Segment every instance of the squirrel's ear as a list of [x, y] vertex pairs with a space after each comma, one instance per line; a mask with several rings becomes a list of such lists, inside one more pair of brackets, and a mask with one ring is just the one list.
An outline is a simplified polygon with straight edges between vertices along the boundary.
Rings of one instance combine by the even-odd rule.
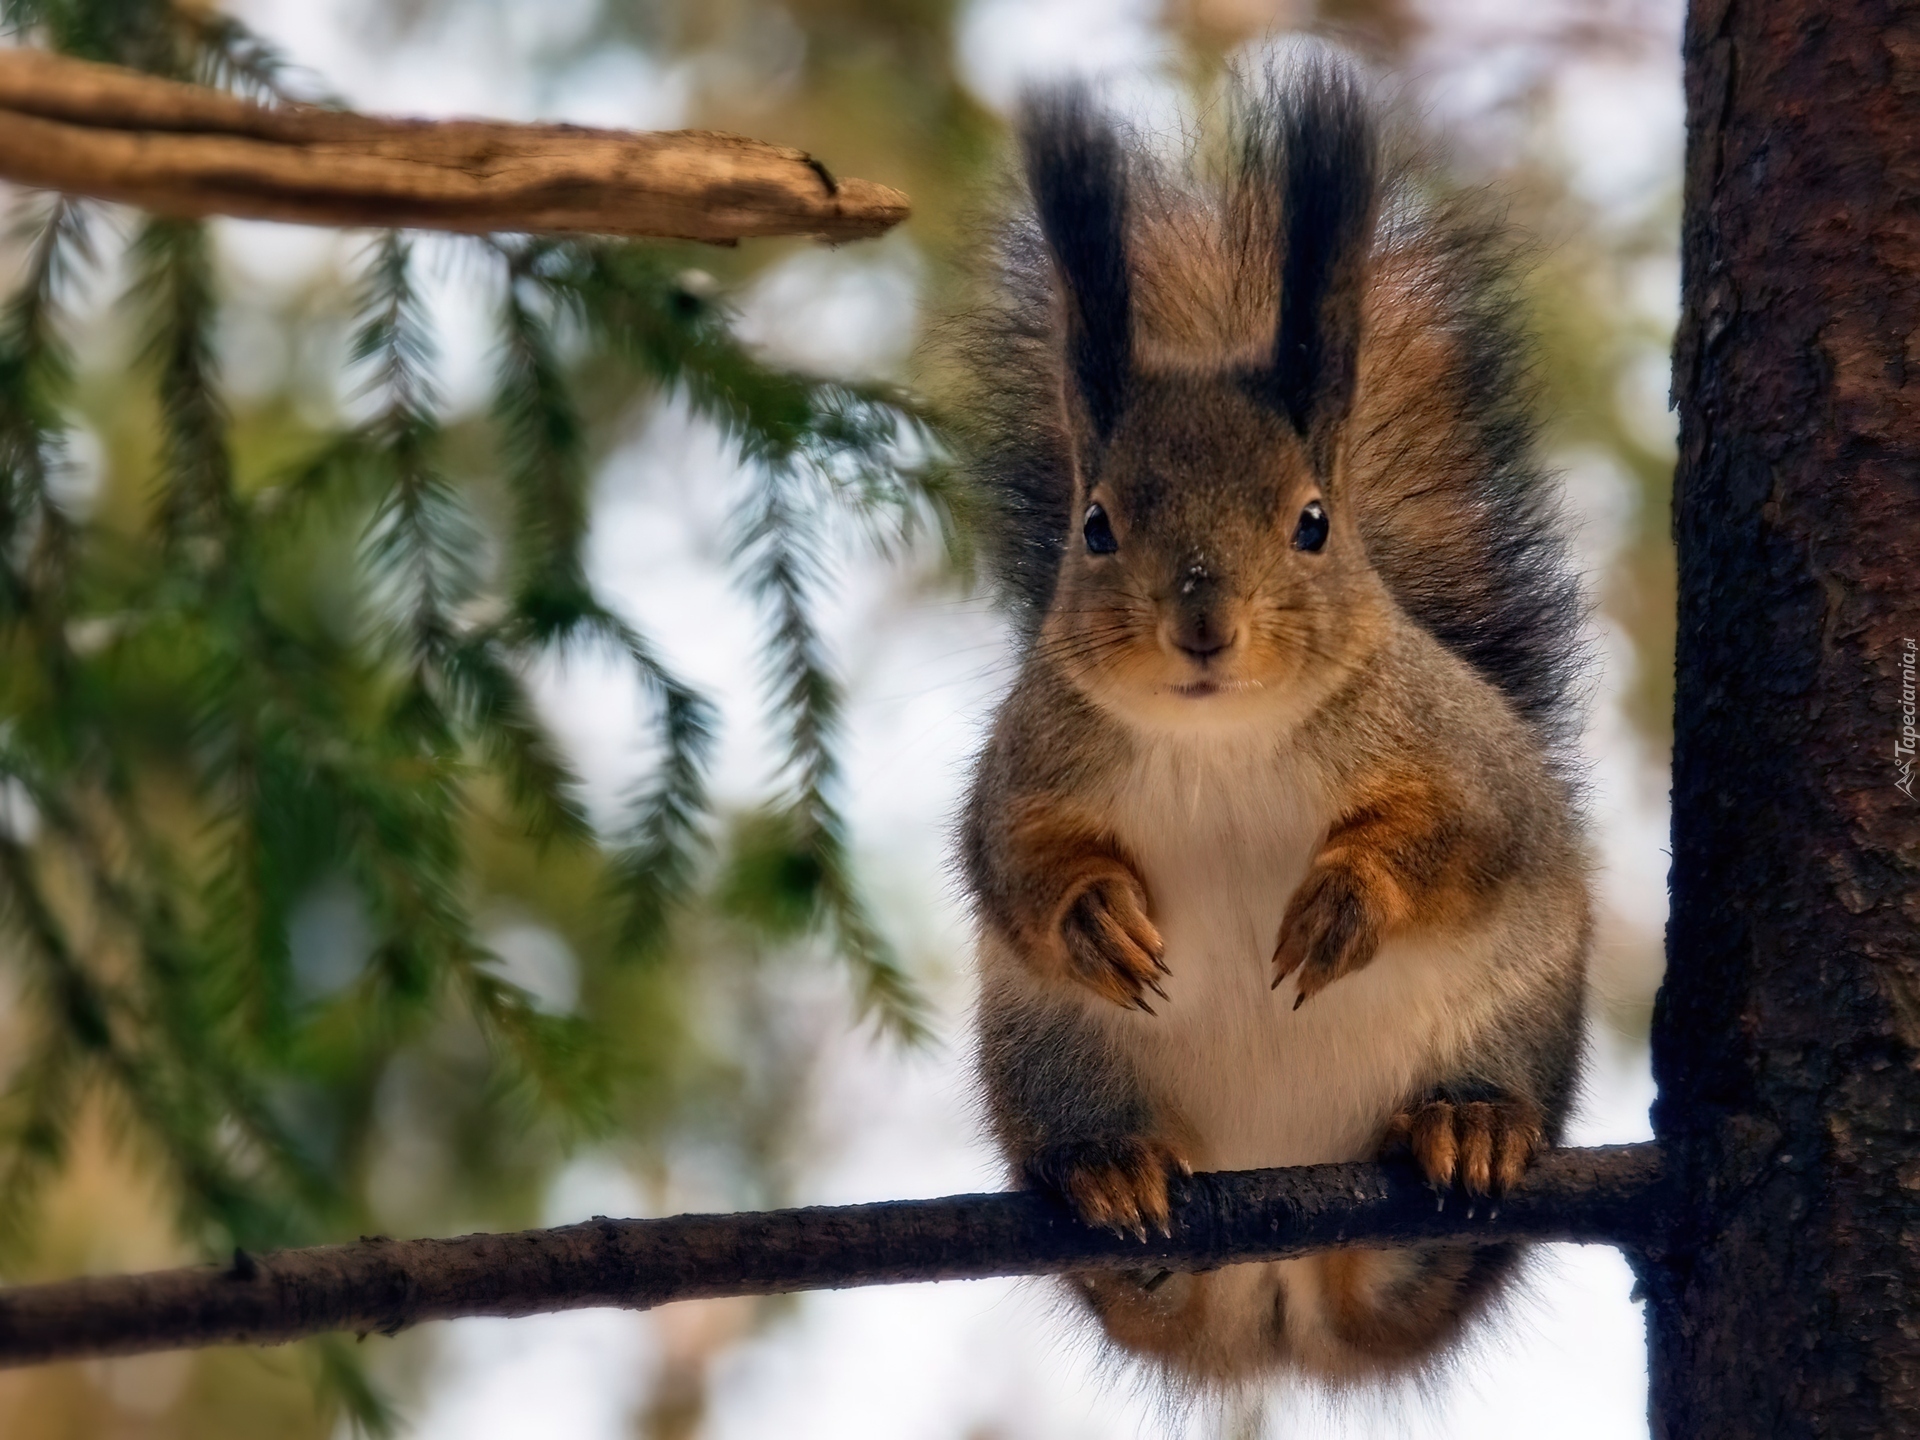
[[1309, 63], [1289, 79], [1270, 84], [1266, 114], [1251, 159], [1265, 164], [1278, 193], [1277, 261], [1280, 271], [1278, 318], [1270, 371], [1248, 378], [1261, 399], [1287, 416], [1322, 469], [1331, 463], [1333, 439], [1350, 411], [1356, 384], [1365, 278], [1377, 205], [1377, 140], [1369, 110], [1352, 73], [1334, 61]]
[[1027, 183], [1064, 302], [1068, 364], [1097, 435], [1109, 435], [1125, 405], [1131, 367], [1131, 308], [1126, 235], [1126, 153], [1109, 119], [1098, 112], [1084, 88], [1068, 87], [1028, 97], [1022, 108], [1019, 133]]

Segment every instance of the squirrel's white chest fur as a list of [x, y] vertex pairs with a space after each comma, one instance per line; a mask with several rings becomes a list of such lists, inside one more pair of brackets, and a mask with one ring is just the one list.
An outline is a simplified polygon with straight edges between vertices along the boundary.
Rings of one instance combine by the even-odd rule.
[[1096, 1002], [1094, 1009], [1152, 1092], [1165, 1097], [1190, 1129], [1197, 1169], [1238, 1169], [1363, 1159], [1371, 1153], [1384, 1120], [1417, 1089], [1437, 1080], [1462, 1034], [1456, 988], [1479, 957], [1472, 941], [1391, 940], [1369, 966], [1334, 983], [1296, 1011], [1294, 981], [1270, 988], [1281, 917], [1332, 821], [1320, 782], [1268, 736], [1226, 737], [1216, 733], [1190, 743], [1171, 740], [1146, 748], [1126, 778], [1114, 817], [1121, 836], [1142, 867], [1170, 973], [1153, 1017]]

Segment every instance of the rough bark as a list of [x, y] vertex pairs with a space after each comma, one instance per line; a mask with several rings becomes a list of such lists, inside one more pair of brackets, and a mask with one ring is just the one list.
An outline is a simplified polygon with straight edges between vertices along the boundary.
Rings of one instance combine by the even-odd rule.
[[1362, 1164], [1196, 1176], [1167, 1236], [1137, 1240], [1087, 1228], [1047, 1198], [1025, 1193], [659, 1220], [596, 1220], [551, 1230], [412, 1241], [380, 1239], [252, 1257], [239, 1252], [230, 1265], [77, 1280], [0, 1291], [0, 1366], [228, 1343], [269, 1344], [334, 1330], [391, 1333], [423, 1321], [473, 1315], [515, 1316], [593, 1306], [644, 1308], [679, 1299], [1125, 1266], [1204, 1269], [1232, 1260], [1277, 1259], [1350, 1243], [1399, 1244], [1430, 1239], [1607, 1241], [1658, 1250], [1665, 1204], [1658, 1150], [1644, 1145], [1552, 1152], [1497, 1206], [1453, 1196], [1444, 1202], [1409, 1170]]
[[1688, 1203], [1667, 1260], [1649, 1267], [1653, 1430], [1672, 1438], [1920, 1435], [1920, 821], [1911, 762], [1914, 641], [1920, 640], [1920, 5], [1869, 0], [1699, 0], [1684, 41], [1689, 119], [1683, 247], [1683, 317], [1674, 370], [1682, 437], [1675, 506], [1680, 580], [1669, 972], [1655, 1018], [1656, 1128]]
[[727, 242], [753, 236], [810, 235], [839, 241], [878, 235], [907, 217], [907, 197], [882, 185], [834, 176], [804, 152], [731, 135], [697, 131], [638, 134], [568, 126], [383, 119], [307, 106], [266, 107], [217, 91], [31, 50], [0, 50], [0, 178], [189, 217], [215, 214], [336, 226], [401, 226], [471, 232], [593, 233]]

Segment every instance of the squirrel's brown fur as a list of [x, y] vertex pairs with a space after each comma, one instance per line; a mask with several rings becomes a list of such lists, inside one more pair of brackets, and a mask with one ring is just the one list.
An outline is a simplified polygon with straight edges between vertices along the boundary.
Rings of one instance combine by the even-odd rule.
[[[976, 463], [1001, 521], [994, 556], [1028, 638], [1023, 665], [975, 773], [961, 846], [981, 932], [980, 1071], [993, 1130], [1021, 1179], [1059, 1192], [1088, 1220], [1134, 1232], [1167, 1220], [1170, 1193], [1188, 1171], [1343, 1161], [1408, 1150], [1435, 1184], [1497, 1194], [1562, 1130], [1577, 1070], [1590, 913], [1584, 843], [1564, 761], [1579, 601], [1532, 441], [1496, 232], [1420, 201], [1403, 174], [1386, 172], [1371, 114], [1348, 71], [1324, 59], [1271, 78], [1241, 105], [1231, 161], [1212, 177], [1155, 163], [1075, 91], [1031, 104], [1021, 128], [1033, 214], [1008, 227], [1000, 299], [985, 309], [970, 352], [979, 382]], [[1231, 1382], [1287, 1367], [1335, 1380], [1392, 1372], [1438, 1354], [1511, 1270], [1511, 1246], [1338, 1253], [1199, 1275], [1099, 1272], [1073, 1282], [1113, 1340], [1194, 1382]]]

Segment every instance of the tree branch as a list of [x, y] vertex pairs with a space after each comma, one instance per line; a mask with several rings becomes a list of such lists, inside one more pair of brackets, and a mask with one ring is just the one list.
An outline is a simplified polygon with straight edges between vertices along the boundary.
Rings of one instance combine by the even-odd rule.
[[385, 119], [309, 106], [266, 107], [228, 93], [33, 50], [0, 50], [0, 179], [187, 216], [218, 214], [321, 225], [429, 228], [464, 232], [591, 233], [729, 242], [753, 236], [808, 235], [840, 241], [879, 235], [907, 217], [908, 201], [902, 193], [862, 179], [837, 179], [805, 152], [711, 131], [632, 133], [559, 125]]
[[1397, 1245], [1436, 1240], [1552, 1240], [1612, 1243], [1657, 1252], [1668, 1212], [1659, 1153], [1652, 1144], [1550, 1152], [1498, 1206], [1437, 1195], [1403, 1166], [1346, 1164], [1198, 1176], [1176, 1213], [1171, 1235], [1140, 1241], [1085, 1227], [1046, 1197], [1013, 1193], [731, 1215], [594, 1221], [549, 1230], [410, 1241], [379, 1239], [251, 1257], [238, 1251], [231, 1265], [76, 1280], [0, 1291], [0, 1366], [232, 1343], [273, 1344], [338, 1329], [390, 1334], [424, 1321], [476, 1315], [515, 1316], [594, 1306], [643, 1308], [683, 1299], [1114, 1267], [1213, 1268], [1232, 1261], [1273, 1260], [1344, 1245]]

